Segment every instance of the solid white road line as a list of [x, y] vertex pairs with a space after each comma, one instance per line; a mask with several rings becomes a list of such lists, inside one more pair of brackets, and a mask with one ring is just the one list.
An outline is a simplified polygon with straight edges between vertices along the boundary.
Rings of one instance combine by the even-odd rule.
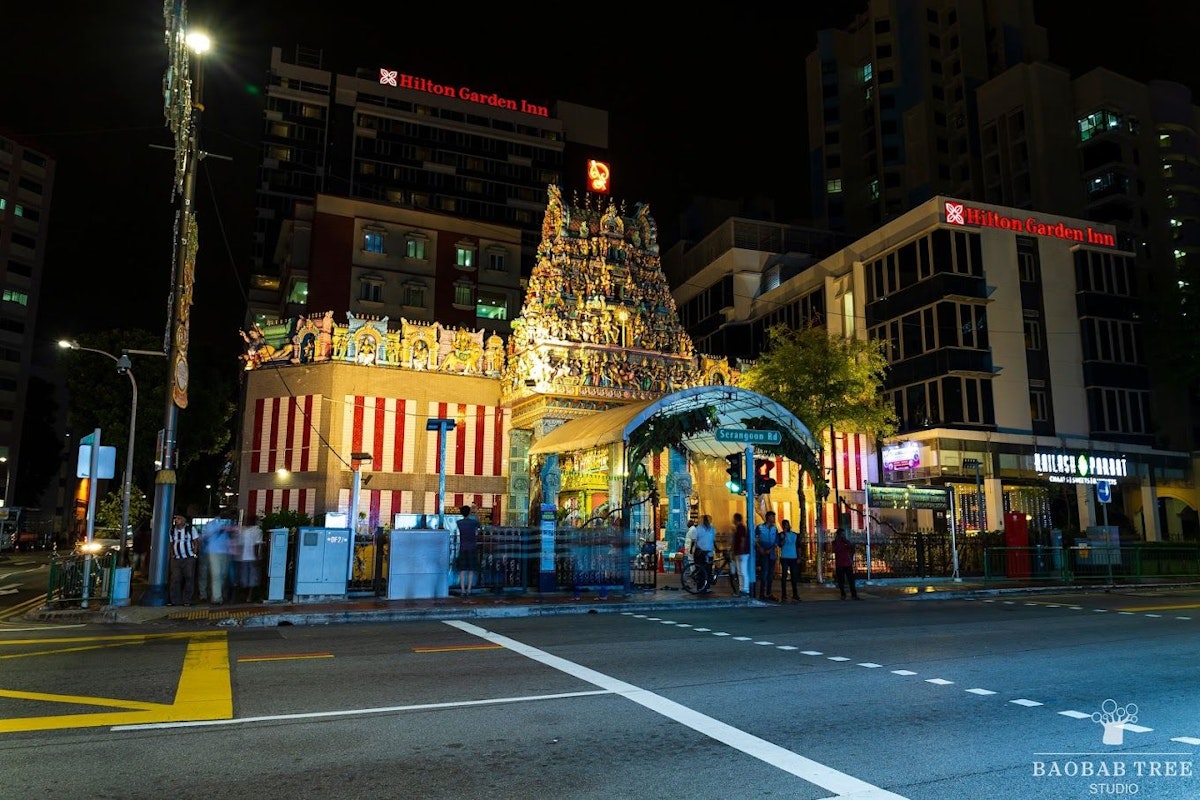
[[807, 758], [649, 691], [464, 621], [446, 620], [446, 624], [504, 647], [538, 662], [623, 697], [692, 729], [839, 796], [852, 795], [857, 800], [906, 800], [900, 796]]

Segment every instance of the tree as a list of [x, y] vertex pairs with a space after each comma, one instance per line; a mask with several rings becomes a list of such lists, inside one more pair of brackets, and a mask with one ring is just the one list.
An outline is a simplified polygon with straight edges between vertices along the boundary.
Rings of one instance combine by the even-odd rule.
[[[95, 527], [116, 531], [120, 531], [123, 508], [123, 491], [114, 491], [106, 495], [98, 504], [96, 511]], [[142, 525], [149, 522], [152, 514], [151, 504], [147, 496], [137, 486], [133, 486], [131, 490], [129, 512], [129, 525], [131, 531], [136, 530]]]
[[[198, 342], [192, 341], [196, 357], [189, 359], [191, 370], [188, 408], [179, 415], [177, 468], [202, 507], [207, 501], [203, 485], [214, 482], [213, 475], [187, 475], [188, 469], [206, 455], [224, 456], [231, 439], [231, 427], [236, 407], [236, 378], [239, 372], [235, 361], [228, 364], [228, 379]], [[131, 400], [131, 384], [127, 376], [118, 373], [114, 362], [103, 356], [85, 351], [64, 350], [59, 354], [66, 376], [69, 428], [76, 434], [73, 442], [100, 426], [104, 444], [118, 447], [118, 464], [125, 465]], [[163, 426], [167, 360], [135, 355], [131, 357], [138, 393], [133, 485], [152, 488], [156, 472], [155, 460], [158, 434]], [[162, 340], [155, 335], [143, 330], [111, 330], [79, 336], [78, 344], [119, 356], [124, 349], [162, 350]]]
[[[756, 362], [744, 372], [738, 385], [773, 399], [793, 413], [821, 443], [825, 431], [837, 428], [878, 438], [889, 435], [895, 431], [897, 423], [893, 406], [885, 402], [881, 391], [888, 367], [883, 342], [852, 339], [831, 335], [823, 328], [812, 325], [798, 330], [776, 325], [768, 331], [768, 346]], [[801, 520], [805, 518], [804, 494], [799, 492]]]
[[814, 326], [798, 329], [776, 326], [768, 331], [768, 348], [743, 375], [738, 385], [773, 399], [792, 412], [820, 441], [822, 433], [830, 427], [880, 438], [896, 431], [897, 421], [892, 405], [883, 402], [882, 388], [887, 368], [882, 342], [851, 339], [830, 335], [825, 329]]

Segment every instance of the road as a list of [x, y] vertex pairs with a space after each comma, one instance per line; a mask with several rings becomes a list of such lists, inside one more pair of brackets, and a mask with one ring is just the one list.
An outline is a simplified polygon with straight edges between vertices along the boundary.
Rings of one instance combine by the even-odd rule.
[[1200, 700], [1195, 659], [1200, 639], [1200, 592], [1180, 591], [1038, 595], [958, 600], [889, 600], [686, 611], [672, 617], [611, 613], [556, 617], [220, 630], [143, 625], [0, 632], [0, 785], [3, 797], [236, 798], [643, 798], [647, 797], [908, 800], [1122, 796], [1182, 799], [1200, 797]]

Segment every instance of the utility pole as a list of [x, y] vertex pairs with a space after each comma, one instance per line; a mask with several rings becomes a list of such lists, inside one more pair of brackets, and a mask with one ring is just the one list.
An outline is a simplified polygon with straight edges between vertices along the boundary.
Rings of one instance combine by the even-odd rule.
[[[179, 205], [175, 221], [175, 237], [167, 327], [163, 340], [169, 360], [163, 428], [160, 432], [159, 468], [156, 473], [148, 589], [141, 598], [142, 605], [159, 606], [166, 604], [169, 535], [175, 503], [178, 411], [187, 406], [189, 367], [187, 361], [197, 242], [194, 202], [196, 167], [203, 155], [199, 148], [199, 123], [202, 110], [203, 55], [210, 47], [208, 37], [187, 31], [186, 0], [177, 0], [164, 6], [169, 63], [165, 78], [164, 114], [174, 137], [174, 176], [172, 195], [179, 194]], [[193, 87], [190, 68], [193, 52], [197, 55], [197, 78]]]

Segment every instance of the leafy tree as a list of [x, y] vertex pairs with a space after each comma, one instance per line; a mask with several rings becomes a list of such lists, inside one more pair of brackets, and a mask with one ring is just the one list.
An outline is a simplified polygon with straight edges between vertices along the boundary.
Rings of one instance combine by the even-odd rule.
[[[123, 491], [119, 490], [108, 494], [97, 504], [95, 524], [96, 528], [109, 529], [120, 532], [123, 507]], [[148, 496], [135, 485], [130, 492], [129, 525], [131, 530], [137, 530], [141, 525], [149, 522], [152, 514], [152, 506]]]
[[301, 527], [312, 525], [312, 521], [306, 512], [290, 510], [280, 508], [274, 511], [269, 511], [262, 514], [258, 521], [259, 527], [265, 532], [273, 529], [286, 528], [290, 530], [295, 530]]
[[[759, 358], [742, 376], [738, 385], [773, 399], [793, 413], [821, 443], [825, 431], [833, 428], [880, 438], [894, 433], [897, 423], [893, 406], [884, 402], [881, 391], [887, 368], [882, 342], [851, 339], [829, 334], [824, 328], [811, 325], [798, 329], [776, 326], [768, 331], [768, 347]], [[805, 519], [804, 496], [800, 492], [801, 519]]]
[[[188, 408], [179, 412], [177, 459], [180, 482], [206, 504], [203, 485], [214, 482], [212, 475], [187, 476], [188, 468], [207, 455], [224, 456], [231, 439], [231, 429], [236, 408], [236, 364], [229, 365], [229, 378], [223, 376], [220, 366], [203, 357], [189, 359], [191, 371]], [[117, 372], [116, 364], [105, 356], [80, 350], [63, 350], [59, 357], [67, 378], [69, 428], [79, 437], [101, 427], [103, 444], [116, 446], [122, 477], [128, 443], [132, 385], [128, 377]], [[131, 359], [138, 392], [133, 470], [135, 487], [153, 487], [158, 433], [162, 428], [166, 395], [167, 361], [150, 356], [132, 355]], [[155, 335], [143, 330], [110, 330], [79, 336], [78, 345], [119, 356], [124, 349], [162, 350], [162, 340]]]
[[829, 427], [880, 438], [896, 431], [897, 422], [892, 405], [884, 402], [881, 392], [887, 368], [882, 342], [851, 339], [831, 335], [821, 327], [813, 326], [797, 329], [777, 326], [768, 331], [768, 347], [755, 363], [743, 374], [739, 385], [775, 400], [793, 413], [819, 439]]

